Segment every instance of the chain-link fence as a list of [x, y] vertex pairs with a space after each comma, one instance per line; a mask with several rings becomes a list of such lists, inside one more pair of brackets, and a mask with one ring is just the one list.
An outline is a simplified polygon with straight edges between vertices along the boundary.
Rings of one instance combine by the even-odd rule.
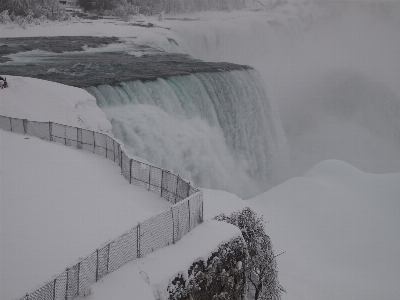
[[90, 286], [109, 273], [114, 271], [126, 263], [161, 248], [179, 241], [183, 236], [203, 221], [203, 199], [202, 192], [192, 186], [187, 182], [169, 171], [133, 159], [128, 156], [120, 143], [113, 138], [105, 134], [51, 122], [39, 122], [0, 116], [0, 128], [11, 131], [34, 136], [47, 140], [58, 142], [81, 149], [87, 150], [105, 157], [115, 162], [120, 166], [122, 175], [132, 184], [138, 185], [158, 194], [173, 204], [170, 208], [144, 221], [113, 241], [98, 249], [90, 255], [65, 271], [60, 275], [34, 292], [25, 296], [20, 300], [49, 300], [60, 299], [67, 300], [85, 294]]

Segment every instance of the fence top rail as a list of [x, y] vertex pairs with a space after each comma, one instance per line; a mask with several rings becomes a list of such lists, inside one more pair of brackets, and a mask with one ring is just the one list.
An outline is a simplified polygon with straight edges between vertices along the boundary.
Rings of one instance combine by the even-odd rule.
[[[191, 187], [195, 192], [191, 195], [174, 204], [169, 208], [162, 211], [147, 219], [151, 219], [163, 214], [167, 211], [171, 210], [175, 207], [182, 205], [188, 202], [192, 199], [202, 194], [201, 190], [193, 186], [190, 181], [181, 178], [179, 174], [174, 174], [172, 171], [161, 168], [147, 162], [142, 161], [131, 157], [127, 152], [122, 142], [107, 133], [102, 132], [98, 132], [91, 130], [68, 125], [61, 124], [56, 122], [34, 121], [26, 120], [28, 119], [17, 118], [0, 115], [0, 117], [7, 118], [11, 120], [27, 121], [45, 124], [55, 124], [60, 126], [83, 130], [106, 136], [111, 139], [116, 143], [119, 148], [118, 152], [121, 151], [130, 161], [134, 161], [141, 164], [149, 167], [158, 169], [162, 171], [173, 175], [184, 182], [189, 185], [189, 191]], [[131, 232], [136, 228], [142, 223], [147, 220], [144, 220], [121, 235], [111, 241], [109, 240], [104, 243], [99, 247], [95, 251], [84, 258], [79, 259], [77, 262], [70, 267], [66, 269], [67, 271], [75, 267], [86, 259], [90, 256], [95, 254], [98, 250], [108, 246]], [[52, 283], [53, 281], [57, 279], [65, 273], [65, 271], [59, 275], [53, 276], [50, 280], [40, 287], [35, 289], [28, 295], [20, 299], [26, 299], [30, 295], [42, 289], [47, 285]]]
[[[18, 120], [23, 121], [25, 120], [31, 122], [41, 123], [46, 124], [50, 123], [61, 126], [66, 127], [83, 130], [106, 136], [113, 140], [120, 146], [121, 152], [122, 152], [130, 159], [132, 159], [142, 164], [156, 168], [162, 169], [148, 162], [145, 162], [131, 157], [128, 153], [122, 142], [118, 139], [105, 132], [101, 132], [83, 128], [69, 125], [62, 124], [57, 122], [47, 121], [34, 121], [26, 119], [20, 118], [12, 117], [1, 115], [0, 116], [1, 117]], [[163, 169], [163, 170], [167, 172], [172, 173], [171, 171]]]
[[[72, 264], [63, 272], [61, 274], [55, 275], [48, 281], [44, 284], [42, 285], [38, 288], [34, 288], [32, 292], [26, 295], [30, 295], [42, 289], [47, 285], [52, 283], [56, 279], [63, 275], [64, 272], [69, 270], [72, 269], [92, 255], [96, 254], [97, 251], [112, 244], [116, 241], [122, 238], [130, 233], [142, 223], [150, 219], [152, 219], [178, 206], [183, 205], [188, 202], [192, 199], [198, 196], [201, 192], [201, 190], [197, 190], [197, 192], [179, 202], [175, 204], [171, 205], [171, 207], [160, 212], [141, 222], [140, 222], [135, 226], [131, 228], [127, 231], [111, 241], [109, 240], [100, 245], [95, 251], [88, 255], [84, 258], [79, 259], [77, 262]], [[21, 300], [25, 298], [26, 296], [22, 298], [21, 299]]]
[[175, 175], [187, 183], [196, 190], [198, 191], [198, 189], [192, 186], [191, 182], [182, 178], [179, 174], [176, 174], [169, 170], [164, 169], [147, 162], [137, 159], [139, 157], [133, 158], [131, 157], [121, 141], [107, 133], [95, 131], [93, 130], [67, 125], [56, 122], [50, 122], [52, 121], [47, 122], [43, 121], [33, 121], [26, 119], [11, 117], [0, 115], [0, 117], [24, 121], [25, 120], [30, 122], [34, 122], [46, 124], [50, 123], [55, 124], [61, 126], [77, 129], [81, 129], [87, 131], [96, 133], [110, 138], [111, 139], [119, 145], [121, 152], [122, 153], [130, 159], [131, 159], [136, 162], [151, 167], [163, 170], [165, 172]]

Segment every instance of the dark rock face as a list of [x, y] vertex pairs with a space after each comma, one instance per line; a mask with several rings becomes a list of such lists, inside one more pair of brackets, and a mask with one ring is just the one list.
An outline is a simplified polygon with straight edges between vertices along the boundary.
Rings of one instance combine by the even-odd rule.
[[245, 243], [242, 237], [238, 237], [220, 246], [217, 251], [211, 254], [207, 261], [200, 260], [192, 264], [188, 272], [188, 278], [184, 278], [182, 274], [177, 275], [168, 286], [169, 298], [171, 300], [244, 300], [246, 293], [246, 258], [247, 252]]
[[[167, 53], [162, 50], [123, 42], [117, 38], [77, 37], [65, 37], [12, 38], [0, 39], [0, 68], [3, 74], [37, 78], [82, 88], [103, 85], [117, 85], [121, 83], [138, 80], [145, 81], [152, 81], [158, 78], [167, 78], [173, 76], [189, 75], [194, 73], [215, 72], [249, 69], [251, 67], [221, 62], [204, 62], [184, 54], [172, 53]], [[116, 49], [105, 48], [102, 46], [119, 43]], [[82, 51], [87, 48], [103, 48], [96, 51]], [[176, 44], [175, 40], [169, 39], [169, 43]]]

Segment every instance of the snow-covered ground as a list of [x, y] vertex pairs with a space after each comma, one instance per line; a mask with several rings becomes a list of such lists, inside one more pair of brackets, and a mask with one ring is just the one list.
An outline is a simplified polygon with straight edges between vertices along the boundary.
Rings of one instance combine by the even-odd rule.
[[168, 296], [166, 292], [168, 284], [180, 273], [186, 274], [192, 263], [201, 259], [206, 260], [212, 252], [216, 251], [220, 245], [225, 243], [236, 237], [241, 236], [240, 230], [233, 225], [212, 220], [204, 222], [186, 235], [176, 244], [158, 250], [141, 259], [128, 263], [113, 273], [106, 276], [98, 283], [92, 285], [90, 299], [94, 300], [125, 299], [152, 300], [156, 299], [161, 300], [167, 300]]
[[65, 269], [93, 252], [104, 243], [117, 237], [127, 231], [138, 223], [169, 207], [170, 203], [157, 195], [142, 188], [129, 184], [121, 174], [119, 167], [114, 162], [89, 152], [27, 136], [0, 130], [1, 150], [1, 299], [18, 298], [49, 280], [55, 275], [61, 274]]
[[[400, 241], [399, 237], [400, 227], [400, 173], [384, 174], [367, 174], [342, 161], [330, 160], [319, 163], [303, 176], [289, 180], [265, 193], [248, 201], [249, 206], [264, 217], [266, 224], [266, 232], [270, 235], [276, 254], [287, 251], [277, 258], [280, 282], [289, 291], [282, 299], [399, 299], [400, 289], [398, 284], [400, 277]], [[206, 200], [204, 206], [209, 205]]]
[[0, 115], [16, 118], [25, 119], [32, 121], [49, 122], [49, 121], [99, 132], [111, 133], [111, 124], [107, 119], [105, 114], [97, 105], [94, 97], [84, 90], [69, 86], [38, 79], [15, 76], [6, 76], [9, 87], [1, 90], [0, 97]]
[[[0, 282], [1, 299], [17, 299], [39, 287], [97, 249], [101, 245], [117, 237], [140, 222], [170, 206], [168, 201], [145, 189], [131, 185], [121, 176], [119, 168], [115, 163], [92, 153], [33, 137], [0, 130], [1, 187]], [[98, 284], [93, 287], [92, 299], [131, 298], [133, 294], [141, 300], [154, 299], [155, 295], [162, 297], [170, 278], [184, 271], [198, 258], [205, 258], [221, 244], [241, 234], [237, 228], [229, 224], [213, 221], [203, 224], [191, 232], [175, 245], [168, 247], [136, 261], [107, 276]], [[39, 121], [51, 121], [98, 131], [110, 132], [111, 126], [103, 113], [95, 104], [95, 99], [84, 90], [41, 80], [8, 75], [9, 88], [1, 90], [0, 99], [1, 115]]]
[[[398, 283], [400, 279], [400, 244], [398, 232], [400, 232], [400, 173], [384, 174], [380, 175], [365, 173], [341, 161], [332, 160], [321, 162], [303, 176], [294, 178], [251, 200], [244, 201], [233, 195], [222, 191], [204, 190], [204, 207], [205, 219], [209, 219], [222, 212], [229, 213], [246, 206], [253, 208], [259, 215], [263, 215], [266, 222], [266, 231], [271, 237], [276, 254], [287, 251], [277, 258], [280, 282], [288, 292], [282, 299], [398, 299], [400, 294]], [[0, 37], [74, 35], [85, 35], [135, 37], [139, 43], [153, 45], [171, 52], [177, 48], [166, 39], [171, 38], [184, 42], [177, 32], [181, 28], [196, 25], [192, 21], [167, 20], [157, 23], [154, 18], [149, 20], [157, 25], [174, 29], [156, 28], [151, 29], [129, 26], [122, 22], [111, 23], [101, 20], [84, 23], [63, 23], [45, 27], [39, 26], [26, 29], [1, 27]], [[185, 237], [175, 247], [181, 247], [175, 253], [168, 247], [150, 255], [142, 260], [131, 263], [103, 279], [102, 283], [94, 285], [92, 299], [150, 299], [153, 292], [139, 271], [144, 270], [148, 275], [157, 270], [155, 266], [165, 264], [167, 271], [164, 276], [173, 276], [175, 271], [184, 270], [192, 257], [177, 269], [172, 269], [168, 262], [180, 257], [191, 244]], [[2, 161], [6, 139], [15, 144], [8, 147], [18, 153], [17, 145], [36, 144], [53, 155], [67, 151], [78, 155], [97, 167], [97, 160], [104, 161], [105, 167], [112, 163], [91, 154], [31, 138], [25, 141], [24, 136], [1, 132]], [[245, 11], [241, 12], [212, 12], [178, 16], [180, 18], [200, 18], [199, 22], [212, 22], [220, 23], [237, 18], [258, 17], [257, 12]], [[7, 274], [3, 266], [3, 256], [8, 247], [3, 241], [4, 227], [8, 213], [4, 208], [4, 182], [2, 178], [1, 221], [1, 279]], [[3, 162], [1, 168], [2, 176], [21, 173], [36, 174], [42, 167], [37, 160], [30, 169], [10, 166], [10, 173], [5, 174]], [[43, 219], [33, 220], [28, 216], [28, 220], [37, 221], [37, 226], [31, 226], [32, 237], [37, 238], [39, 229], [48, 230]], [[26, 182], [17, 192], [22, 195], [32, 187], [32, 176], [26, 178]], [[62, 201], [66, 210], [77, 210], [75, 203]], [[165, 283], [166, 278], [153, 279], [151, 274], [148, 279], [153, 284]], [[60, 219], [45, 206], [43, 211], [56, 221]], [[38, 264], [46, 265], [49, 258], [39, 254]], [[208, 231], [204, 230], [196, 239], [208, 241], [207, 237]], [[55, 109], [52, 114], [60, 118], [55, 121], [62, 123], [62, 112]], [[129, 184], [116, 173], [119, 182], [115, 187]], [[36, 245], [45, 245], [48, 238], [42, 236]], [[12, 287], [21, 281], [7, 277]], [[54, 159], [42, 163], [49, 169]], [[74, 168], [69, 163], [64, 165], [71, 173]], [[65, 259], [64, 269], [74, 260]], [[9, 246], [16, 256], [20, 249]], [[24, 224], [13, 221], [7, 221], [12, 226]], [[193, 237], [202, 229], [203, 225], [193, 231]], [[68, 244], [65, 252], [72, 252], [72, 244]], [[2, 282], [1, 298], [11, 299], [4, 294]], [[110, 174], [119, 170], [110, 165]], [[1, 104], [6, 94], [1, 90]], [[42, 175], [53, 180], [49, 172]], [[11, 212], [15, 211], [15, 203], [11, 203]], [[33, 113], [36, 104], [26, 112]], [[15, 82], [10, 80], [10, 92]], [[33, 157], [33, 152], [28, 150], [28, 157]], [[169, 252], [171, 256], [164, 256], [163, 251]], [[30, 289], [24, 285], [22, 293]], [[83, 169], [82, 162], [75, 168]], [[28, 96], [24, 105], [30, 105]], [[33, 203], [27, 203], [26, 207], [31, 208]], [[186, 49], [184, 43], [178, 50]], [[24, 160], [14, 164], [26, 164]], [[64, 173], [63, 179], [70, 180]], [[62, 181], [53, 186], [61, 186]], [[136, 298], [132, 296], [139, 295], [143, 298]], [[50, 148], [58, 149], [54, 153]], [[112, 210], [116, 204], [112, 201]], [[103, 209], [96, 204], [96, 209]], [[45, 202], [40, 198], [39, 203]]]
[[[381, 175], [365, 173], [342, 161], [330, 160], [318, 164], [302, 177], [294, 178], [252, 199], [245, 201], [232, 194], [222, 191], [204, 189], [204, 218], [208, 220], [221, 213], [229, 214], [248, 206], [264, 217], [266, 232], [271, 237], [276, 255], [282, 253], [277, 258], [280, 283], [288, 292], [282, 296], [284, 300], [316, 299], [383, 299], [396, 300], [400, 292], [398, 282], [400, 275], [400, 244], [398, 232], [400, 232], [400, 173], [386, 174]], [[164, 267], [169, 265], [170, 270], [156, 280], [149, 279], [154, 291], [165, 284], [168, 277], [174, 275], [179, 268], [184, 271], [185, 263], [177, 267], [167, 262], [184, 257], [192, 252], [178, 250], [174, 253], [173, 248], [168, 247], [152, 254], [143, 260], [130, 263], [92, 287], [93, 294], [91, 298], [97, 300], [114, 299], [131, 299], [132, 295], [140, 295], [137, 299], [151, 299], [151, 289], [143, 282], [147, 279], [140, 271], [150, 274], [156, 270], [164, 272]], [[192, 249], [190, 244], [183, 239], [175, 247], [182, 249]], [[164, 263], [160, 269], [153, 268], [150, 262]], [[212, 239], [207, 234], [201, 237], [206, 245]], [[170, 253], [164, 262], [164, 254], [166, 250]], [[195, 230], [201, 231], [202, 225]]]

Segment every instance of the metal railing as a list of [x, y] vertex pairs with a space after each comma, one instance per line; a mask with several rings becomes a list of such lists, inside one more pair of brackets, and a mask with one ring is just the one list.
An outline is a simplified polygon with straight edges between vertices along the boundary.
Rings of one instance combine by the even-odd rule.
[[10, 131], [38, 137], [47, 140], [61, 143], [98, 154], [115, 162], [120, 166], [122, 174], [130, 183], [144, 187], [151, 191], [156, 193], [173, 204], [171, 207], [140, 223], [118, 238], [104, 245], [88, 256], [69, 268], [40, 288], [20, 299], [23, 300], [68, 300], [84, 294], [92, 284], [128, 262], [178, 241], [187, 233], [203, 221], [203, 196], [201, 191], [192, 186], [186, 181], [171, 172], [143, 162], [130, 158], [120, 142], [106, 134], [51, 122], [39, 122], [22, 119], [0, 116], [0, 128]]

